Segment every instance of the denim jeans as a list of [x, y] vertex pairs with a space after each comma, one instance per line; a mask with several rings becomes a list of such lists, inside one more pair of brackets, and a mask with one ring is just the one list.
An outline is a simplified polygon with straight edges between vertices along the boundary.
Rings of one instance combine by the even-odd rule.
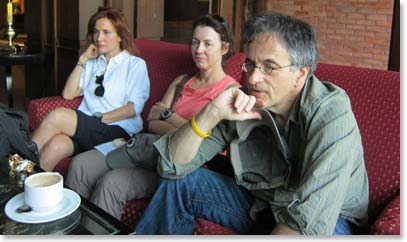
[[337, 223], [334, 229], [333, 235], [351, 235], [352, 233], [352, 229], [350, 223], [345, 219], [341, 217], [339, 217], [337, 221]]
[[[237, 185], [235, 181], [229, 177], [217, 173], [209, 170], [200, 168], [181, 179], [175, 180], [165, 179], [161, 179], [155, 194], [152, 199], [149, 205], [140, 219], [135, 229], [138, 235], [147, 234], [193, 234], [195, 223], [197, 217], [203, 218], [234, 230], [240, 234], [247, 234], [253, 225], [253, 221], [250, 217], [249, 212], [253, 202], [254, 201], [249, 191], [242, 187]], [[334, 232], [338, 234], [345, 234], [350, 231], [350, 227], [346, 220], [340, 218]]]

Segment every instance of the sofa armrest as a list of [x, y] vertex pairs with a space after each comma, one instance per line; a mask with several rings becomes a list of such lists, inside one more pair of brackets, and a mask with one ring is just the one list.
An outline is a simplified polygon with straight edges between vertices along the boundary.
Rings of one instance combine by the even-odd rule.
[[381, 235], [400, 235], [400, 194], [398, 194], [385, 208], [374, 223], [371, 228], [370, 234]]
[[63, 107], [67, 108], [76, 109], [79, 105], [83, 97], [78, 97], [72, 100], [67, 100], [60, 96], [51, 96], [53, 97], [48, 97], [30, 100], [28, 106], [29, 124], [29, 128], [30, 132], [36, 129], [40, 123], [45, 117], [49, 112], [58, 107]]

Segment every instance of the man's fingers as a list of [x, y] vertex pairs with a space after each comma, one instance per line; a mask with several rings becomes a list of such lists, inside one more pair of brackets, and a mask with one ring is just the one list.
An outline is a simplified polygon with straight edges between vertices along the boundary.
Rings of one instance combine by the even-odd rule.
[[245, 111], [248, 112], [252, 110], [256, 103], [256, 99], [255, 97], [250, 95], [249, 98], [249, 100], [245, 108]]
[[249, 96], [246, 95], [242, 93], [239, 93], [236, 98], [235, 101], [234, 107], [235, 107], [237, 113], [241, 113], [243, 109], [245, 109], [246, 106], [249, 101]]
[[247, 112], [242, 112], [236, 115], [235, 119], [233, 120], [245, 121], [243, 120], [256, 119], [261, 119], [261, 114], [259, 112], [255, 111], [251, 111]]

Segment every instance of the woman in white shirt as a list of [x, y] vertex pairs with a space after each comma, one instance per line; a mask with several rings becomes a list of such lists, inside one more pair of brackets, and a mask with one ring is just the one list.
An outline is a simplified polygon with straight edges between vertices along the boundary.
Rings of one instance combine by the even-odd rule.
[[62, 95], [66, 99], [72, 99], [78, 96], [84, 96], [77, 110], [65, 108], [58, 108], [50, 112], [33, 134], [32, 138], [37, 145], [40, 152], [40, 167], [47, 171], [52, 171], [58, 162], [65, 158], [91, 149], [96, 145], [118, 138], [127, 139], [142, 129], [142, 120], [140, 114], [149, 95], [150, 82], [145, 61], [134, 55], [135, 51], [133, 44], [133, 39], [122, 11], [114, 8], [99, 8], [98, 12], [93, 15], [89, 21], [87, 37], [90, 43], [86, 51], [81, 55], [77, 64], [66, 82]]

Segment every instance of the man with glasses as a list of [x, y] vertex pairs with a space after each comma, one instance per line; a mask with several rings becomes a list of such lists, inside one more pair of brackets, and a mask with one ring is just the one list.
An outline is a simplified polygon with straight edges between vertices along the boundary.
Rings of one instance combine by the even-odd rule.
[[[166, 135], [154, 144], [161, 155], [158, 166], [159, 173], [163, 177], [152, 200], [136, 227], [136, 234], [192, 234], [198, 216], [245, 234], [251, 232], [254, 224], [260, 220], [266, 223], [266, 232], [274, 234], [351, 234], [354, 226], [363, 226], [367, 221], [368, 193], [368, 181], [365, 167], [360, 133], [350, 105], [350, 101], [344, 90], [332, 84], [320, 81], [313, 74], [317, 65], [317, 39], [313, 28], [303, 21], [276, 13], [265, 13], [255, 17], [246, 23], [242, 37], [247, 57], [242, 69], [247, 75], [247, 94], [238, 88], [228, 88], [210, 103], [190, 122], [173, 133]], [[199, 167], [225, 147], [228, 148], [235, 175], [232, 179]]]

